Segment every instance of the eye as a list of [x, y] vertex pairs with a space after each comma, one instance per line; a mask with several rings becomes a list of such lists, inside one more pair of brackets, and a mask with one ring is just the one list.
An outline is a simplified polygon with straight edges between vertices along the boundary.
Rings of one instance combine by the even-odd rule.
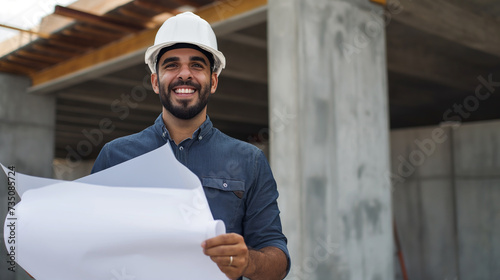
[[176, 67], [177, 65], [174, 63], [169, 63], [165, 65], [164, 68], [167, 69], [171, 69]]
[[204, 66], [202, 64], [198, 63], [194, 63], [193, 62], [192, 67], [197, 68], [204, 68]]

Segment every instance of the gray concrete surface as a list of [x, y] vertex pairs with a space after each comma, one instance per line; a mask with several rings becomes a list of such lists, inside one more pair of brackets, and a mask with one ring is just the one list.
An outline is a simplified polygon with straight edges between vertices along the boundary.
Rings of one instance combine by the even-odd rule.
[[460, 275], [462, 279], [475, 279], [479, 280], [500, 279], [500, 268], [499, 264], [500, 256], [500, 132], [500, 121], [497, 120], [464, 125], [454, 133], [453, 144], [454, 148], [456, 175], [458, 231]]
[[[0, 162], [5, 165], [13, 165], [18, 172], [31, 175], [46, 177], [52, 177], [52, 162], [54, 154], [55, 101], [55, 96], [36, 96], [25, 92], [30, 82], [28, 78], [8, 74], [0, 73]], [[0, 253], [2, 257], [0, 261], [0, 280], [26, 280], [31, 278], [16, 264], [17, 272], [13, 273], [8, 270], [9, 265], [6, 256], [7, 252], [3, 243], [3, 226], [0, 235], [2, 242]], [[0, 216], [3, 222], [7, 212], [7, 178], [1, 171], [0, 178]]]
[[[500, 279], [500, 270], [498, 266], [500, 251], [500, 173], [500, 121], [489, 121], [464, 124], [458, 127], [427, 127], [396, 130], [391, 132], [391, 144], [392, 174], [394, 186], [393, 199], [393, 210], [410, 279], [441, 280], [467, 279], [482, 280]], [[403, 278], [399, 274], [397, 279]]]
[[406, 264], [409, 278], [414, 279], [454, 279], [458, 275], [457, 266], [457, 252], [456, 248], [454, 202], [453, 177], [451, 149], [452, 145], [452, 128], [437, 128], [433, 127], [396, 130], [391, 132], [391, 158], [392, 168], [393, 180], [393, 211]]
[[54, 96], [38, 96], [26, 93], [26, 90], [29, 86], [30, 82], [28, 78], [19, 76], [1, 73], [0, 76], [0, 163], [15, 165], [20, 172], [31, 175], [50, 177], [52, 176], [52, 164], [54, 147], [55, 108], [56, 104]]
[[[270, 123], [271, 137], [270, 158], [281, 196], [279, 200], [285, 233], [289, 239], [289, 246], [292, 257], [292, 270], [286, 279], [351, 279], [388, 280], [393, 279], [393, 245], [390, 183], [384, 177], [389, 169], [389, 143], [384, 25], [376, 13], [381, 7], [357, 1], [340, 1], [270, 0], [268, 6], [269, 79], [270, 83]], [[357, 44], [362, 36], [367, 44]]]
[[53, 178], [63, 180], [70, 181], [75, 180], [90, 174], [92, 168], [95, 161], [93, 160], [82, 160], [78, 162], [78, 164], [73, 163], [68, 163], [67, 159], [56, 158], [53, 162]]

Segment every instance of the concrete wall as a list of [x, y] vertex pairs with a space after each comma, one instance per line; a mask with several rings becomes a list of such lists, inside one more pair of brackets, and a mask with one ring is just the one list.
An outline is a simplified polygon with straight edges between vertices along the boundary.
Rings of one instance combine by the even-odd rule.
[[55, 104], [55, 96], [36, 96], [25, 92], [30, 84], [29, 78], [0, 73], [0, 162], [7, 164], [14, 164], [19, 171], [26, 174], [49, 177], [53, 174], [51, 165], [54, 153]]
[[[25, 92], [31, 82], [27, 78], [13, 75], [0, 73], [0, 162], [5, 165], [13, 165], [17, 171], [26, 174], [47, 177], [52, 177], [52, 163], [54, 152], [55, 104], [55, 96], [34, 96]], [[5, 257], [7, 253], [3, 244], [3, 226], [0, 235], [2, 242], [0, 246], [0, 279], [4, 280], [23, 279], [31, 279], [17, 264], [18, 272], [13, 273], [8, 270], [7, 258]], [[0, 171], [0, 218], [3, 222], [7, 212], [7, 177]]]
[[500, 183], [500, 121], [492, 121], [465, 124], [460, 126], [415, 128], [391, 131], [391, 153], [393, 190], [393, 210], [410, 279], [440, 280], [469, 279], [479, 280], [500, 279], [500, 269], [497, 264], [500, 256]]
[[459, 271], [461, 279], [500, 279], [500, 121], [496, 121], [465, 125], [454, 133], [453, 143], [455, 174], [457, 215], [458, 219]]

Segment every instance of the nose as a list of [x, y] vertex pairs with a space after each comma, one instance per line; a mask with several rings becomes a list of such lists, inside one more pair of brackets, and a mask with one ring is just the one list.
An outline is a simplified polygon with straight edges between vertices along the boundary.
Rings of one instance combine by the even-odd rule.
[[183, 80], [187, 80], [192, 79], [192, 74], [188, 66], [189, 65], [183, 65], [182, 67], [181, 65], [178, 75], [178, 79]]

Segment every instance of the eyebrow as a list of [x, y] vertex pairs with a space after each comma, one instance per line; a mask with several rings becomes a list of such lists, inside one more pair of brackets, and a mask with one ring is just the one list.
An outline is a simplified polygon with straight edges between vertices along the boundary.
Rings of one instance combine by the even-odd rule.
[[162, 66], [168, 63], [176, 61], [180, 61], [180, 58], [178, 57], [170, 57], [166, 58], [162, 63]]
[[190, 59], [190, 61], [198, 61], [202, 62], [205, 66], [207, 66], [207, 62], [206, 61], [203, 57], [197, 56], [191, 56]]
[[[162, 66], [168, 63], [172, 62], [176, 62], [180, 61], [180, 58], [178, 57], [168, 57], [162, 62]], [[197, 61], [201, 62], [205, 65], [207, 65], [207, 64], [206, 60], [202, 57], [198, 56], [191, 56], [190, 59], [190, 61]]]

